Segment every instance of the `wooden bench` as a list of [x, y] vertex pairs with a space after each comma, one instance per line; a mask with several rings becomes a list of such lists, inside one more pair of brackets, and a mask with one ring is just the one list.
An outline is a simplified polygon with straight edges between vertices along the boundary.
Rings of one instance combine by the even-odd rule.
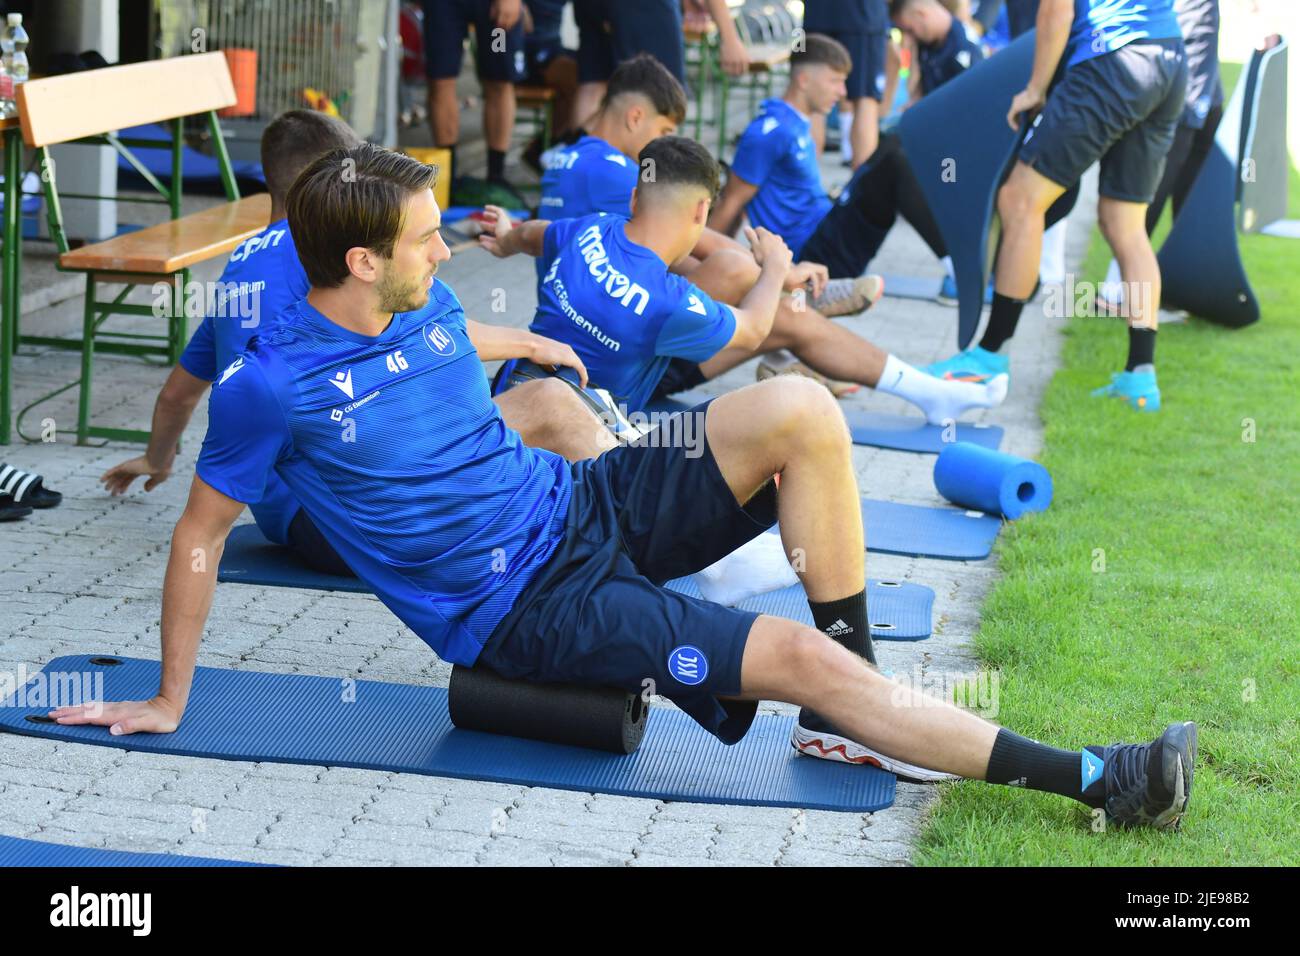
[[556, 91], [549, 87], [527, 84], [517, 84], [515, 88], [517, 107], [521, 110], [532, 111], [531, 119], [534, 131], [540, 126], [543, 153], [550, 148], [554, 127], [554, 114]]
[[[81, 350], [81, 378], [25, 407], [19, 418], [36, 405], [79, 384], [78, 442], [84, 444], [88, 437], [147, 442], [148, 431], [95, 427], [90, 424], [93, 360], [96, 351], [162, 357], [175, 364], [187, 340], [187, 297], [190, 293], [190, 266], [225, 254], [269, 224], [270, 200], [266, 194], [241, 200], [215, 111], [235, 104], [236, 98], [224, 55], [214, 52], [114, 67], [30, 81], [19, 87], [18, 102], [24, 141], [35, 150], [43, 175], [50, 234], [60, 254], [59, 269], [84, 273], [87, 282], [82, 337], [77, 340], [18, 335], [15, 321], [15, 342]], [[112, 146], [159, 192], [170, 209], [171, 221], [75, 249], [70, 248], [63, 224], [55, 169], [49, 158], [49, 146], [71, 142]], [[229, 203], [188, 216], [181, 216], [183, 120], [204, 114]], [[114, 314], [166, 318], [166, 335], [103, 331], [102, 326]], [[137, 148], [166, 148], [172, 152], [171, 186], [163, 186], [132, 153]], [[124, 301], [136, 286], [170, 285], [165, 307]], [[123, 139], [116, 130], [158, 123], [170, 125], [171, 140]], [[100, 284], [125, 286], [111, 301], [98, 301], [95, 288]]]

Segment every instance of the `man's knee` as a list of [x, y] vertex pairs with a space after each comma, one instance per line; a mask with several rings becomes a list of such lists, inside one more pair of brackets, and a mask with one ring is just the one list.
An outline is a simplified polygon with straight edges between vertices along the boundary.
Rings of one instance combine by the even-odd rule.
[[859, 666], [848, 651], [816, 628], [795, 624], [783, 639], [783, 657], [788, 663], [791, 679], [797, 687], [814, 693], [826, 682], [834, 683], [841, 679], [849, 668]]
[[1098, 207], [1098, 225], [1104, 237], [1114, 250], [1123, 248], [1141, 248], [1149, 243], [1145, 226], [1145, 206], [1133, 203], [1120, 203], [1103, 200]]
[[841, 410], [828, 389], [811, 379], [798, 375], [783, 375], [769, 379], [757, 386], [765, 390], [763, 397], [769, 412], [768, 420], [775, 435], [785, 442], [802, 445], [835, 446], [848, 444], [849, 436]]
[[761, 270], [751, 255], [732, 249], [720, 249], [709, 255], [702, 265], [708, 270], [719, 291], [713, 298], [723, 299], [731, 304], [738, 304], [751, 289], [757, 280]]

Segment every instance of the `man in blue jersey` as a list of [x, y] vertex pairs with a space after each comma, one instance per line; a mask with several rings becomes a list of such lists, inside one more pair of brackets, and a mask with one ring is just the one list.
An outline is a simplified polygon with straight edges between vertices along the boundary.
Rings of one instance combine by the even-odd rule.
[[[1101, 164], [1098, 223], [1117, 260], [1128, 295], [1124, 296], [1129, 328], [1128, 360], [1123, 370], [1093, 394], [1119, 398], [1136, 411], [1155, 412], [1161, 407], [1154, 360], [1161, 286], [1160, 271], [1145, 228], [1146, 210], [1156, 191], [1183, 107], [1188, 72], [1182, 34], [1170, 0], [1042, 0], [1039, 6], [1034, 67], [1027, 87], [1013, 98], [1006, 120], [1015, 129], [1024, 119], [1032, 121], [1011, 174], [997, 195], [1002, 229], [991, 315], [979, 344], [929, 368], [932, 374], [973, 379], [1009, 372], [1009, 358], [1003, 351], [1037, 282], [1046, 212], [1097, 159]], [[1065, 74], [1048, 96], [1048, 85], [1061, 63]]]
[[[428, 166], [365, 143], [321, 157], [299, 177], [288, 198], [289, 221], [313, 288], [293, 309], [295, 320], [250, 343], [213, 390], [214, 411], [185, 511], [175, 528], [163, 592], [161, 681], [157, 695], [146, 701], [97, 702], [50, 711], [59, 724], [103, 724], [115, 735], [176, 730], [189, 703], [197, 651], [215, 585], [216, 561], [194, 564], [194, 554], [217, 554], [245, 502], [259, 500], [271, 469], [282, 477], [329, 539], [385, 604], [445, 661], [489, 668], [511, 679], [644, 689], [646, 680], [722, 741], [733, 744], [746, 734], [762, 698], [802, 705], [792, 743], [811, 756], [881, 765], [928, 779], [954, 775], [1060, 794], [1106, 811], [1119, 826], [1173, 827], [1188, 805], [1195, 757], [1196, 724], [1173, 722], [1153, 742], [1057, 750], [883, 677], [873, 666], [866, 612], [861, 515], [848, 431], [830, 394], [812, 383], [789, 377], [753, 385], [686, 412], [703, 425], [699, 443], [646, 440], [570, 465], [557, 455], [527, 447], [506, 427], [490, 397], [457, 299], [434, 275], [448, 257]], [[764, 531], [778, 516], [784, 548], [801, 550], [803, 580], [816, 626], [721, 606], [662, 588], [663, 581], [706, 566]], [[351, 442], [340, 434], [338, 409], [346, 401], [356, 419]], [[772, 277], [790, 264], [789, 253], [770, 243]]]
[[786, 272], [773, 278], [769, 268], [773, 248], [786, 243], [761, 227], [749, 235], [762, 274], [736, 307], [719, 303], [698, 285], [669, 271], [669, 266], [693, 247], [704, 228], [719, 179], [718, 165], [703, 146], [687, 138], [668, 136], [653, 140], [642, 151], [639, 162], [655, 169], [655, 177], [638, 183], [632, 199], [632, 218], [601, 214], [570, 220], [534, 220], [515, 227], [501, 209], [488, 207], [490, 229], [479, 240], [494, 255], [507, 256], [522, 252], [539, 258], [544, 273], [538, 296], [538, 311], [531, 328], [539, 334], [569, 343], [587, 368], [594, 384], [607, 390], [631, 412], [642, 412], [673, 359], [697, 364], [704, 375], [711, 378], [759, 354], [790, 346], [808, 365], [830, 377], [863, 383], [916, 404], [933, 424], [956, 419], [969, 408], [996, 406], [1004, 396], [1005, 379], [981, 385], [952, 381], [935, 390], [936, 380], [823, 317], [799, 344], [785, 340], [774, 325]]
[[[686, 95], [680, 83], [654, 58], [645, 53], [621, 64], [610, 78], [605, 97], [588, 133], [573, 144], [554, 149], [547, 154], [539, 214], [550, 220], [580, 217], [598, 213], [625, 216], [629, 213], [632, 194], [640, 177], [653, 175], [653, 170], [640, 168], [638, 158], [645, 146], [655, 138], [674, 133], [686, 116]], [[671, 267], [676, 274], [685, 275], [721, 301], [736, 305], [757, 279], [759, 270], [748, 250], [730, 237], [705, 228], [693, 248]], [[879, 277], [824, 282], [825, 270], [814, 262], [796, 264], [787, 278], [789, 290], [811, 284], [813, 295], [810, 306], [824, 316], [851, 315], [870, 307], [879, 294]]]
[[[264, 335], [292, 316], [285, 311], [311, 288], [286, 220], [285, 200], [294, 179], [310, 162], [328, 150], [355, 145], [358, 139], [345, 122], [311, 110], [292, 110], [278, 116], [264, 131], [261, 142], [262, 165], [272, 199], [271, 223], [262, 232], [242, 243], [233, 253], [217, 285], [216, 302], [191, 339], [156, 399], [149, 444], [146, 453], [110, 468], [99, 479], [112, 495], [124, 495], [136, 478], [145, 477], [145, 491], [151, 491], [170, 476], [180, 438], [203, 394], [255, 335]], [[588, 410], [565, 387], [550, 382], [532, 384], [521, 393], [500, 397], [503, 415], [528, 440], [574, 458], [593, 456], [614, 445]], [[290, 545], [309, 566], [331, 573], [350, 573], [283, 483], [270, 474], [263, 499], [249, 505], [260, 529], [271, 542]], [[511, 343], [513, 352], [546, 362], [580, 366], [569, 347], [519, 331], [469, 323], [481, 351]]]

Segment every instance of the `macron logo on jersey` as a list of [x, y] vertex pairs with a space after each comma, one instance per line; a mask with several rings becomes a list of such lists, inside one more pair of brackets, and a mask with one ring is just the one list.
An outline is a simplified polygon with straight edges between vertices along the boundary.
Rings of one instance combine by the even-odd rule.
[[688, 311], [701, 315], [708, 315], [703, 302], [694, 294], [690, 294], [688, 298]]
[[769, 134], [772, 130], [776, 129], [779, 124], [778, 120], [774, 118], [769, 118], [763, 121], [761, 128], [761, 133], [765, 135]]
[[606, 160], [617, 164], [624, 167], [627, 167], [627, 159], [622, 153], [612, 153], [605, 156]]
[[227, 380], [244, 366], [244, 359], [242, 355], [235, 358], [233, 362], [224, 370], [217, 384], [219, 385], [224, 384]]
[[350, 399], [354, 398], [354, 393], [351, 372], [350, 369], [345, 372], [337, 372], [331, 382]]
[[603, 287], [607, 294], [616, 299], [625, 307], [630, 307], [634, 298], [638, 300], [633, 310], [638, 317], [642, 315], [649, 299], [648, 291], [612, 266], [602, 242], [599, 225], [592, 225], [578, 237], [578, 246], [591, 274]]

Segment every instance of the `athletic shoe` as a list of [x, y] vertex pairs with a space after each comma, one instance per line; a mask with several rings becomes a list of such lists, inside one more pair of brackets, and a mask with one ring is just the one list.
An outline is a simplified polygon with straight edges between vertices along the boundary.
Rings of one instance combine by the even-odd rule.
[[945, 275], [940, 290], [936, 296], [936, 301], [941, 304], [948, 306], [956, 306], [959, 302], [959, 296], [955, 279], [949, 275]]
[[900, 778], [913, 783], [931, 783], [959, 779], [956, 775], [932, 770], [889, 757], [846, 737], [828, 721], [808, 708], [802, 708], [792, 732], [791, 744], [799, 753], [819, 758], [855, 764], [867, 764], [893, 773]]
[[761, 358], [756, 370], [756, 380], [761, 381], [784, 374], [797, 374], [812, 379], [827, 388], [837, 399], [860, 390], [861, 386], [857, 383], [840, 381], [829, 378], [808, 367], [788, 352], [782, 350], [767, 354]]
[[1197, 728], [1194, 722], [1171, 723], [1158, 738], [1148, 744], [1114, 744], [1103, 749], [1105, 808], [1109, 820], [1122, 827], [1148, 826], [1159, 828], [1175, 827], [1189, 804], [1197, 747]]
[[871, 308], [884, 292], [884, 281], [881, 276], [869, 274], [855, 279], [833, 279], [828, 282], [820, 295], [812, 303], [812, 307], [827, 317], [837, 317], [856, 314]]
[[1009, 375], [1009, 357], [998, 353], [990, 352], [978, 346], [974, 346], [947, 359], [921, 368], [926, 373], [938, 378], [976, 383], [985, 383], [999, 375]]
[[1149, 366], [1150, 370], [1120, 371], [1112, 374], [1110, 384], [1094, 390], [1091, 394], [1095, 397], [1113, 397], [1124, 399], [1133, 410], [1147, 412], [1157, 412], [1161, 407], [1160, 393], [1154, 368]]

